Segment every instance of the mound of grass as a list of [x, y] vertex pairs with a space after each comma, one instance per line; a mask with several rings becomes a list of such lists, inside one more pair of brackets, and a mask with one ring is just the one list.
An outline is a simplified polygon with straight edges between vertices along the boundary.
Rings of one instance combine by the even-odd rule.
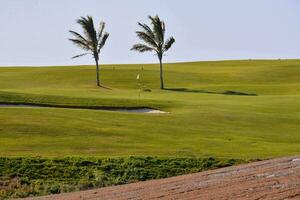
[[163, 178], [206, 170], [229, 166], [245, 162], [241, 160], [231, 159], [201, 158], [168, 158], [146, 157], [129, 157], [127, 158], [110, 158], [106, 159], [88, 158], [54, 158], [50, 159], [40, 158], [0, 158], [0, 199], [14, 198], [52, 194], [109, 186], [129, 183], [146, 180]]

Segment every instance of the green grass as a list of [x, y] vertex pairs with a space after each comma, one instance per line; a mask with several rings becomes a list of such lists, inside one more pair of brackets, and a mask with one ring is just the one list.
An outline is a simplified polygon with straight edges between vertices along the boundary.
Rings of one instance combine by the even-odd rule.
[[[101, 72], [103, 84], [112, 88], [112, 90], [99, 89], [95, 85], [95, 70], [93, 66], [52, 67], [40, 68], [0, 68], [0, 102], [48, 104], [52, 105], [81, 106], [151, 107], [161, 109], [171, 113], [159, 115], [136, 114], [102, 111], [55, 108], [0, 108], [0, 156], [41, 156], [45, 157], [70, 156], [120, 157], [137, 156], [147, 156], [216, 157], [249, 159], [274, 157], [300, 154], [300, 60], [265, 60], [253, 61], [233, 61], [165, 64], [165, 80], [167, 88], [172, 90], [159, 90], [159, 73], [157, 65], [104, 65]], [[140, 72], [142, 83], [153, 92], [142, 92], [140, 100], [138, 96], [138, 84], [135, 78]], [[228, 91], [235, 91], [258, 96], [236, 95], [223, 95]]]

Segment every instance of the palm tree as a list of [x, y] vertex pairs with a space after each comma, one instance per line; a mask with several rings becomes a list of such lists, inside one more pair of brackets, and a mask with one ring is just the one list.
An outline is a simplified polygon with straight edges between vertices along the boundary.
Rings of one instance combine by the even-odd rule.
[[142, 29], [142, 31], [137, 31], [136, 33], [138, 38], [142, 40], [144, 43], [135, 44], [132, 48], [131, 50], [134, 50], [142, 53], [145, 52], [155, 52], [155, 53], [158, 57], [160, 65], [160, 88], [164, 90], [163, 68], [162, 60], [163, 60], [164, 53], [169, 50], [175, 41], [176, 40], [172, 37], [171, 37], [165, 41], [165, 23], [156, 15], [155, 17], [149, 16], [149, 18], [151, 21], [152, 29], [146, 24], [138, 23], [138, 24]]
[[99, 72], [99, 55], [107, 40], [109, 36], [108, 32], [104, 32], [105, 27], [105, 23], [104, 22], [100, 22], [100, 24], [99, 31], [97, 32], [94, 25], [93, 19], [91, 16], [83, 17], [82, 17], [76, 21], [82, 27], [84, 34], [84, 36], [76, 32], [71, 30], [69, 32], [76, 38], [72, 39], [68, 39], [71, 41], [76, 45], [86, 51], [87, 52], [73, 57], [74, 58], [76, 58], [90, 54], [91, 55], [92, 55], [95, 60], [96, 66], [96, 76], [97, 86], [101, 87]]

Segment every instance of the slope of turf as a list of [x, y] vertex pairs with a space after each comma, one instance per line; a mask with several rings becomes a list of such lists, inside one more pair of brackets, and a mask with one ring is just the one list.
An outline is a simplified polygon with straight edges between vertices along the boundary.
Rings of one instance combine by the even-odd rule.
[[[0, 68], [0, 103], [30, 103], [54, 105], [81, 106], [151, 107], [169, 111], [169, 114], [158, 115], [135, 114], [104, 111], [81, 110], [58, 108], [0, 108], [0, 156], [127, 156], [131, 155], [164, 156], [209, 156], [233, 158], [260, 158], [300, 154], [300, 60], [258, 60], [245, 61], [199, 62], [169, 64], [165, 65], [165, 79], [167, 90], [159, 90], [159, 73], [157, 65], [102, 65], [101, 76], [104, 84], [112, 90], [95, 88], [95, 71], [93, 66], [52, 67], [38, 68]], [[144, 89], [151, 89], [151, 92], [142, 91], [139, 99], [139, 84], [136, 79], [137, 74], [141, 74], [141, 84]]]

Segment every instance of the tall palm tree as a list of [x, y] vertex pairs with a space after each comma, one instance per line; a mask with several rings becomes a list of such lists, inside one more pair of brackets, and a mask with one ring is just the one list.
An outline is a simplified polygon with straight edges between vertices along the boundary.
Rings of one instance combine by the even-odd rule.
[[142, 31], [137, 31], [136, 33], [138, 38], [142, 40], [144, 43], [135, 44], [132, 48], [131, 50], [134, 50], [142, 53], [145, 52], [155, 52], [155, 53], [158, 57], [160, 65], [160, 88], [164, 90], [163, 68], [162, 60], [163, 60], [164, 53], [169, 50], [176, 40], [172, 37], [171, 37], [165, 41], [165, 23], [156, 15], [155, 17], [149, 16], [149, 18], [151, 21], [152, 29], [146, 24], [138, 23], [138, 24], [142, 29]]
[[73, 57], [74, 58], [76, 58], [90, 54], [91, 55], [92, 55], [95, 60], [96, 66], [96, 76], [97, 86], [101, 86], [100, 80], [99, 69], [99, 55], [107, 40], [109, 36], [109, 33], [105, 32], [104, 31], [105, 27], [105, 23], [104, 22], [100, 22], [100, 24], [99, 31], [97, 32], [94, 25], [93, 19], [91, 16], [83, 17], [77, 20], [77, 22], [82, 27], [84, 35], [83, 36], [80, 34], [76, 32], [71, 30], [69, 31], [75, 38], [69, 40], [73, 42], [73, 43], [81, 48], [87, 52]]

